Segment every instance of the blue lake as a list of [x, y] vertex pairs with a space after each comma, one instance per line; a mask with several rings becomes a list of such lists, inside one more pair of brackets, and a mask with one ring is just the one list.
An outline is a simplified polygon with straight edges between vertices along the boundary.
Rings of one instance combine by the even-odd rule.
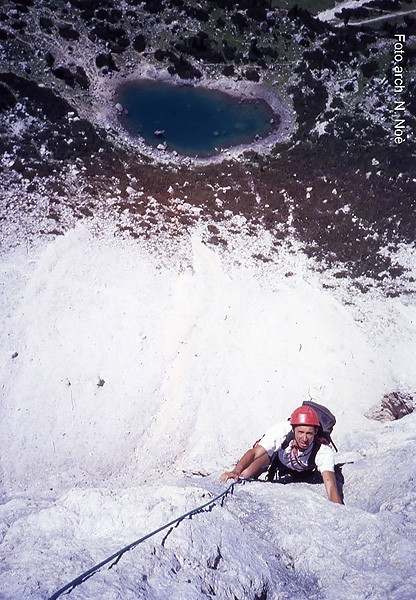
[[161, 144], [166, 144], [167, 150], [190, 156], [208, 157], [216, 154], [219, 150], [242, 144], [248, 144], [256, 139], [256, 135], [265, 136], [279, 124], [279, 118], [264, 100], [241, 100], [223, 92], [197, 87], [173, 85], [161, 82], [149, 81], [136, 81], [120, 86], [117, 95], [117, 100], [125, 110], [119, 117], [122, 124], [131, 135], [142, 137], [146, 143], [155, 147]]

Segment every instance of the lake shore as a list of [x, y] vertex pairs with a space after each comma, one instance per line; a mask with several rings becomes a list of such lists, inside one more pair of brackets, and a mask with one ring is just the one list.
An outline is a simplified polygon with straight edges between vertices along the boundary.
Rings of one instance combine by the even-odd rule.
[[[296, 128], [295, 114], [289, 105], [285, 103], [276, 90], [265, 82], [254, 83], [247, 81], [238, 81], [225, 77], [212, 78], [205, 76], [200, 80], [183, 80], [178, 75], [171, 76], [166, 69], [157, 69], [153, 64], [140, 64], [130, 73], [125, 72], [113, 75], [110, 80], [111, 86], [107, 78], [104, 82], [96, 82], [96, 87], [93, 94], [97, 124], [104, 127], [108, 131], [113, 133], [120, 143], [138, 151], [156, 162], [164, 164], [188, 164], [199, 166], [220, 163], [225, 160], [236, 159], [246, 151], [251, 151], [265, 155], [269, 153], [277, 143], [283, 143], [289, 141]], [[119, 119], [120, 113], [123, 109], [118, 100], [118, 91], [121, 86], [140, 80], [149, 80], [210, 90], [220, 91], [244, 101], [253, 100], [263, 100], [269, 105], [276, 116], [277, 127], [271, 131], [269, 135], [254, 140], [248, 144], [240, 144], [222, 149], [217, 154], [207, 157], [188, 157], [171, 151], [167, 149], [159, 149], [148, 144], [140, 137], [131, 135], [122, 125]]]

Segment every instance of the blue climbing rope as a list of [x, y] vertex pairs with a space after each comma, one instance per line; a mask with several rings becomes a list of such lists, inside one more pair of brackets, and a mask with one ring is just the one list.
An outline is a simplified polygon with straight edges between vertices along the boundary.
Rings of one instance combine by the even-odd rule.
[[107, 564], [114, 561], [109, 568], [114, 567], [125, 553], [133, 549], [141, 543], [162, 531], [180, 522], [186, 518], [201, 511], [205, 508], [213, 504], [222, 498], [225, 498], [231, 491], [236, 484], [246, 480], [240, 479], [236, 482], [234, 482], [228, 486], [226, 490], [212, 499], [197, 508], [193, 509], [137, 540], [128, 545], [85, 572], [70, 582], [53, 594], [48, 600], [55, 600], [65, 592], [69, 594], [73, 589], [83, 583]]

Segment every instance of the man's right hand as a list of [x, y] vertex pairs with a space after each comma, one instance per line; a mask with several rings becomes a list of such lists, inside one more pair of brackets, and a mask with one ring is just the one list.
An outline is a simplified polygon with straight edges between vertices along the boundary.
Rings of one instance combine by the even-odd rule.
[[234, 470], [230, 472], [224, 472], [220, 477], [220, 481], [221, 483], [225, 483], [230, 479], [234, 479], [235, 482], [239, 480], [240, 475]]

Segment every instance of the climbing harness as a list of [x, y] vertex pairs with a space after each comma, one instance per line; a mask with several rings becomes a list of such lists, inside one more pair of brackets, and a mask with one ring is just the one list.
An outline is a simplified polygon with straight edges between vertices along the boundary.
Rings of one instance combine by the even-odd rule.
[[238, 481], [230, 484], [225, 491], [215, 497], [197, 508], [193, 509], [137, 540], [128, 545], [85, 572], [70, 582], [50, 596], [48, 600], [55, 600], [65, 593], [69, 594], [76, 587], [83, 583], [107, 564], [114, 561], [108, 568], [114, 567], [125, 553], [133, 549], [141, 543], [167, 528], [179, 523], [186, 518], [200, 512], [205, 508], [216, 503], [222, 497], [221, 507], [223, 505], [223, 501], [227, 495], [231, 492], [236, 484], [247, 481], [241, 477]]

